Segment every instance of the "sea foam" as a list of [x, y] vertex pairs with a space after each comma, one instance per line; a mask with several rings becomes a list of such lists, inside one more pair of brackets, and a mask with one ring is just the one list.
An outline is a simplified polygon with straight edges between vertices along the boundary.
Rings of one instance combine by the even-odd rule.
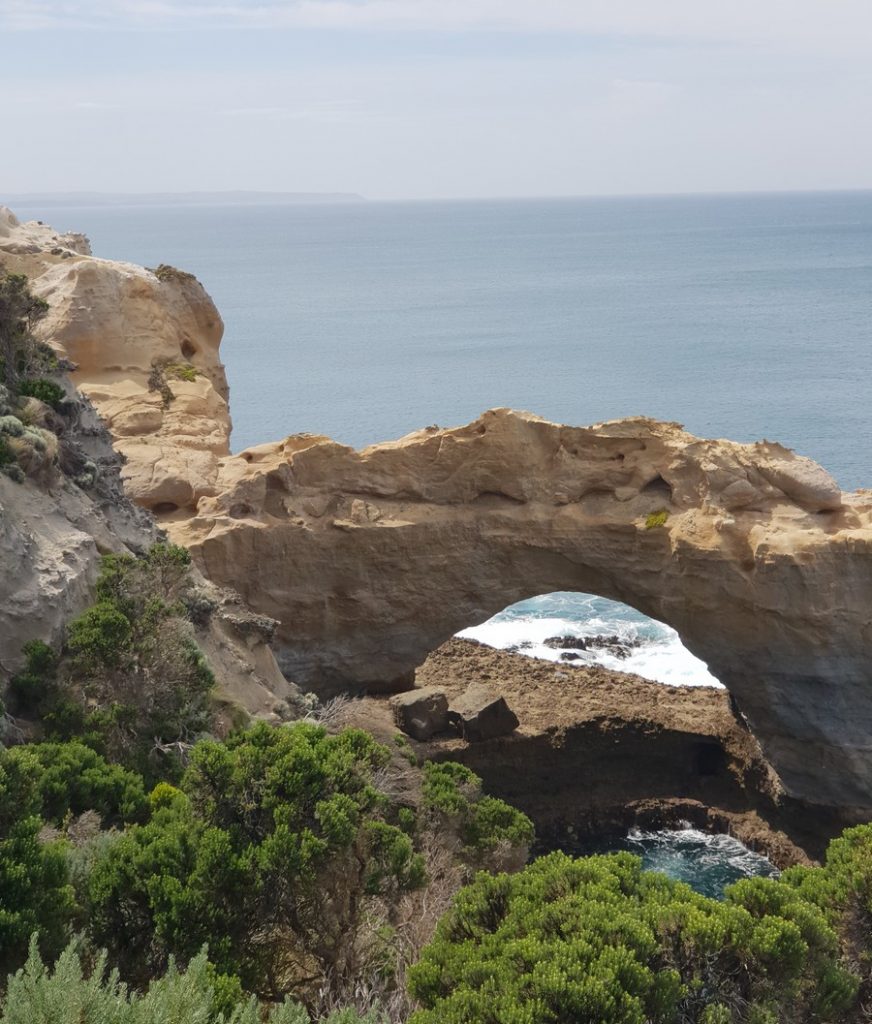
[[577, 665], [596, 664], [612, 670], [634, 673], [657, 682], [681, 686], [721, 686], [705, 664], [685, 648], [675, 630], [625, 605], [591, 595], [567, 592], [559, 592], [536, 597], [511, 606], [482, 624], [465, 629], [459, 635], [502, 650], [511, 649], [528, 656], [560, 662], [567, 648], [556, 649], [545, 644], [547, 638], [572, 636], [581, 638], [616, 637], [626, 645], [626, 658], [605, 649], [576, 650], [578, 658], [568, 663]]

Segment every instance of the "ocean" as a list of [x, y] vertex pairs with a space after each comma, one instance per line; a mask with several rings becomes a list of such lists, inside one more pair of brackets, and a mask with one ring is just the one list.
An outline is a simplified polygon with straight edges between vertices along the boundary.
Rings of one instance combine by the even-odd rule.
[[[17, 215], [89, 234], [95, 254], [154, 266], [167, 262], [197, 274], [215, 300], [227, 325], [222, 351], [231, 384], [235, 450], [300, 431], [324, 433], [355, 447], [396, 437], [429, 424], [460, 425], [492, 406], [511, 406], [577, 425], [639, 413], [681, 422], [696, 434], [746, 441], [776, 439], [821, 462], [848, 489], [872, 484], [872, 409], [868, 396], [872, 358], [872, 192], [536, 200], [201, 206], [18, 206]], [[554, 636], [617, 636], [631, 645], [623, 658], [604, 648], [581, 652], [578, 661], [593, 660], [668, 683], [717, 685], [703, 664], [684, 648], [674, 631], [627, 608], [591, 595], [539, 595], [462, 634], [539, 657], [561, 657], [542, 641]]]

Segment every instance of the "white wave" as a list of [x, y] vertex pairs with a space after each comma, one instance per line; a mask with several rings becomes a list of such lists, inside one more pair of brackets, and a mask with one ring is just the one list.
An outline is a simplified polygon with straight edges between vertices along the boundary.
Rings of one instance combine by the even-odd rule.
[[584, 594], [556, 593], [535, 598], [512, 606], [482, 624], [464, 630], [457, 636], [473, 639], [499, 649], [515, 649], [526, 655], [555, 662], [560, 661], [563, 651], [545, 646], [544, 642], [548, 637], [563, 636], [587, 637], [616, 636], [623, 641], [639, 644], [630, 648], [627, 657], [621, 658], [606, 650], [598, 649], [576, 651], [581, 656], [570, 664], [597, 664], [609, 669], [636, 674], [654, 681], [677, 686], [721, 686], [702, 661], [685, 648], [675, 630], [618, 603]]

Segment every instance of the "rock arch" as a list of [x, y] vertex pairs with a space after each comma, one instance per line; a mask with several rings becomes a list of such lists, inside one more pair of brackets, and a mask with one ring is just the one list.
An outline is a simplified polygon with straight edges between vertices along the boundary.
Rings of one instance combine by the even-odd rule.
[[791, 796], [840, 807], [872, 808], [872, 493], [843, 494], [822, 467], [768, 441], [750, 445], [699, 439], [672, 424], [636, 418], [583, 428], [556, 425], [524, 413], [493, 409], [468, 426], [449, 430], [432, 428], [358, 452], [322, 437], [299, 435], [224, 460], [214, 496], [201, 499], [195, 518], [172, 524], [174, 538], [190, 546], [210, 578], [233, 585], [255, 609], [279, 620], [280, 658], [291, 678], [320, 692], [399, 689], [431, 650], [462, 628], [483, 620], [515, 601], [554, 590], [578, 590], [616, 599], [671, 625], [732, 693]]

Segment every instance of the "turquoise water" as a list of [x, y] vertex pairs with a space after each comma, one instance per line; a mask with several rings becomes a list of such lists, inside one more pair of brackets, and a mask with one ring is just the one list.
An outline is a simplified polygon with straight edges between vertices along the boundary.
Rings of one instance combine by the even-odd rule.
[[744, 878], [760, 876], [773, 878], [778, 876], [778, 870], [763, 856], [750, 850], [735, 838], [724, 834], [710, 834], [688, 827], [683, 829], [650, 831], [633, 829], [621, 840], [586, 846], [574, 852], [585, 853], [615, 852], [624, 850], [641, 856], [644, 868], [663, 873], [676, 880], [685, 882], [704, 895], [720, 899], [727, 886]]
[[236, 449], [303, 430], [324, 432], [354, 446], [391, 438], [427, 424], [462, 424], [490, 406], [509, 405], [574, 425], [638, 413], [679, 421], [700, 435], [779, 440], [822, 462], [847, 489], [872, 484], [872, 414], [867, 395], [872, 361], [872, 192], [831, 194], [228, 207], [45, 207], [16, 212], [89, 234], [97, 254], [153, 265], [165, 261], [198, 274], [227, 322], [224, 355], [233, 392]]

